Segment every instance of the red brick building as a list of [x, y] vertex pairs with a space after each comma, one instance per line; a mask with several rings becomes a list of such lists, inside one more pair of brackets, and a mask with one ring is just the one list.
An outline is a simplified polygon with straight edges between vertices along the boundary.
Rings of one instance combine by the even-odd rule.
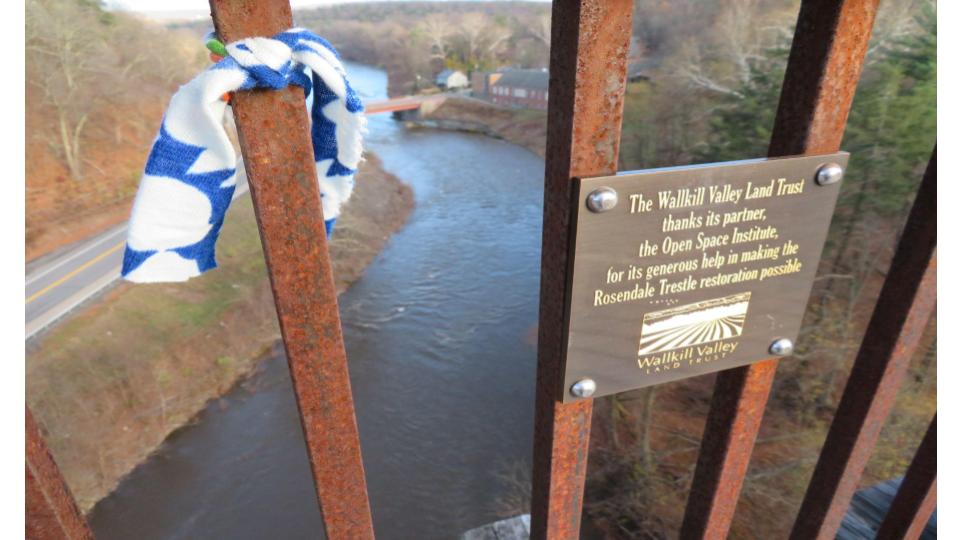
[[473, 74], [473, 90], [475, 95], [486, 97], [495, 103], [500, 104], [520, 107], [546, 110], [548, 97], [549, 73], [545, 70], [523, 69], [508, 69], [497, 72]]

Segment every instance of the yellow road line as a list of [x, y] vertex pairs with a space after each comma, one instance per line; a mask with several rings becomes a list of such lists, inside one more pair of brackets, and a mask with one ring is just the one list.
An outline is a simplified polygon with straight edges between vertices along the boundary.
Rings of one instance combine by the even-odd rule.
[[126, 242], [121, 240], [121, 242], [75, 269], [54, 282], [35, 293], [26, 299], [25, 304], [28, 304], [50, 291], [97, 262], [123, 247]]

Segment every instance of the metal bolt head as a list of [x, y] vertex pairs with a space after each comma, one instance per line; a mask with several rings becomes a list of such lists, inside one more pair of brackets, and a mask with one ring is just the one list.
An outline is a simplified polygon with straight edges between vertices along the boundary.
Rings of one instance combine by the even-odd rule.
[[595, 393], [597, 386], [594, 380], [587, 377], [576, 382], [571, 386], [570, 391], [573, 396], [581, 398], [587, 398], [591, 396]]
[[816, 174], [815, 180], [818, 185], [823, 186], [834, 184], [839, 182], [843, 179], [844, 172], [843, 168], [838, 164], [834, 163], [829, 163], [819, 168]]
[[792, 354], [794, 350], [794, 345], [791, 339], [781, 338], [773, 342], [769, 348], [769, 352], [778, 356], [788, 356]]
[[593, 212], [599, 213], [607, 211], [615, 207], [618, 201], [618, 196], [616, 191], [608, 187], [602, 187], [593, 191], [587, 196], [586, 203], [587, 207]]

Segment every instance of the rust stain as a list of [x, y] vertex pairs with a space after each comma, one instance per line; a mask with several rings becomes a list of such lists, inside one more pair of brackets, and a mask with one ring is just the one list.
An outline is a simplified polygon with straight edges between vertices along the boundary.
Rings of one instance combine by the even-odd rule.
[[553, 4], [547, 151], [544, 199], [544, 214], [536, 400], [531, 538], [558, 540], [579, 538], [584, 482], [588, 460], [592, 399], [565, 404], [559, 402], [564, 368], [560, 346], [563, 334], [571, 185], [576, 176], [612, 174], [616, 169], [632, 14], [632, 2], [628, 0], [555, 0]]
[[[868, 44], [878, 0], [845, 0], [836, 2], [804, 2], [801, 7], [768, 154], [772, 157], [805, 154], [831, 153], [838, 151]], [[728, 534], [778, 362], [772, 359], [749, 366], [721, 372], [718, 376], [680, 535], [682, 539], [723, 538]]]
[[905, 227], [830, 429], [790, 537], [797, 540], [809, 538], [830, 539], [834, 538], [874, 448], [928, 321], [936, 306], [936, 151], [934, 151]]
[[[234, 95], [233, 108], [268, 269], [316, 489], [328, 539], [372, 539], [374, 535], [333, 278], [309, 133], [309, 125], [301, 88], [288, 88], [277, 91], [240, 91]], [[255, 2], [210, 0], [217, 33], [227, 42], [251, 36], [269, 36], [292, 26], [289, 0], [266, 0]]]
[[879, 0], [846, 0], [842, 2], [807, 2], [802, 5], [789, 61], [790, 68], [786, 73], [777, 113], [777, 122], [768, 153], [771, 157], [793, 155], [804, 153], [814, 154], [835, 152], [839, 149], [850, 108], [860, 76]]
[[26, 448], [25, 453], [25, 537], [34, 540], [44, 540], [67, 539], [71, 540], [92, 539], [93, 537], [44, 441], [42, 434], [32, 415], [31, 411], [26, 408], [25, 431]]

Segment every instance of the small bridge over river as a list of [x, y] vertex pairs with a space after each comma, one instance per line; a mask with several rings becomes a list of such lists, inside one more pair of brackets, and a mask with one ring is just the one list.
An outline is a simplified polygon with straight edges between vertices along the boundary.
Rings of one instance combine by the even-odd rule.
[[414, 115], [418, 112], [424, 112], [428, 113], [435, 109], [446, 100], [446, 95], [440, 94], [435, 95], [409, 96], [388, 99], [371, 101], [364, 103], [366, 115], [378, 114], [390, 112], [393, 113], [407, 113], [412, 110]]

